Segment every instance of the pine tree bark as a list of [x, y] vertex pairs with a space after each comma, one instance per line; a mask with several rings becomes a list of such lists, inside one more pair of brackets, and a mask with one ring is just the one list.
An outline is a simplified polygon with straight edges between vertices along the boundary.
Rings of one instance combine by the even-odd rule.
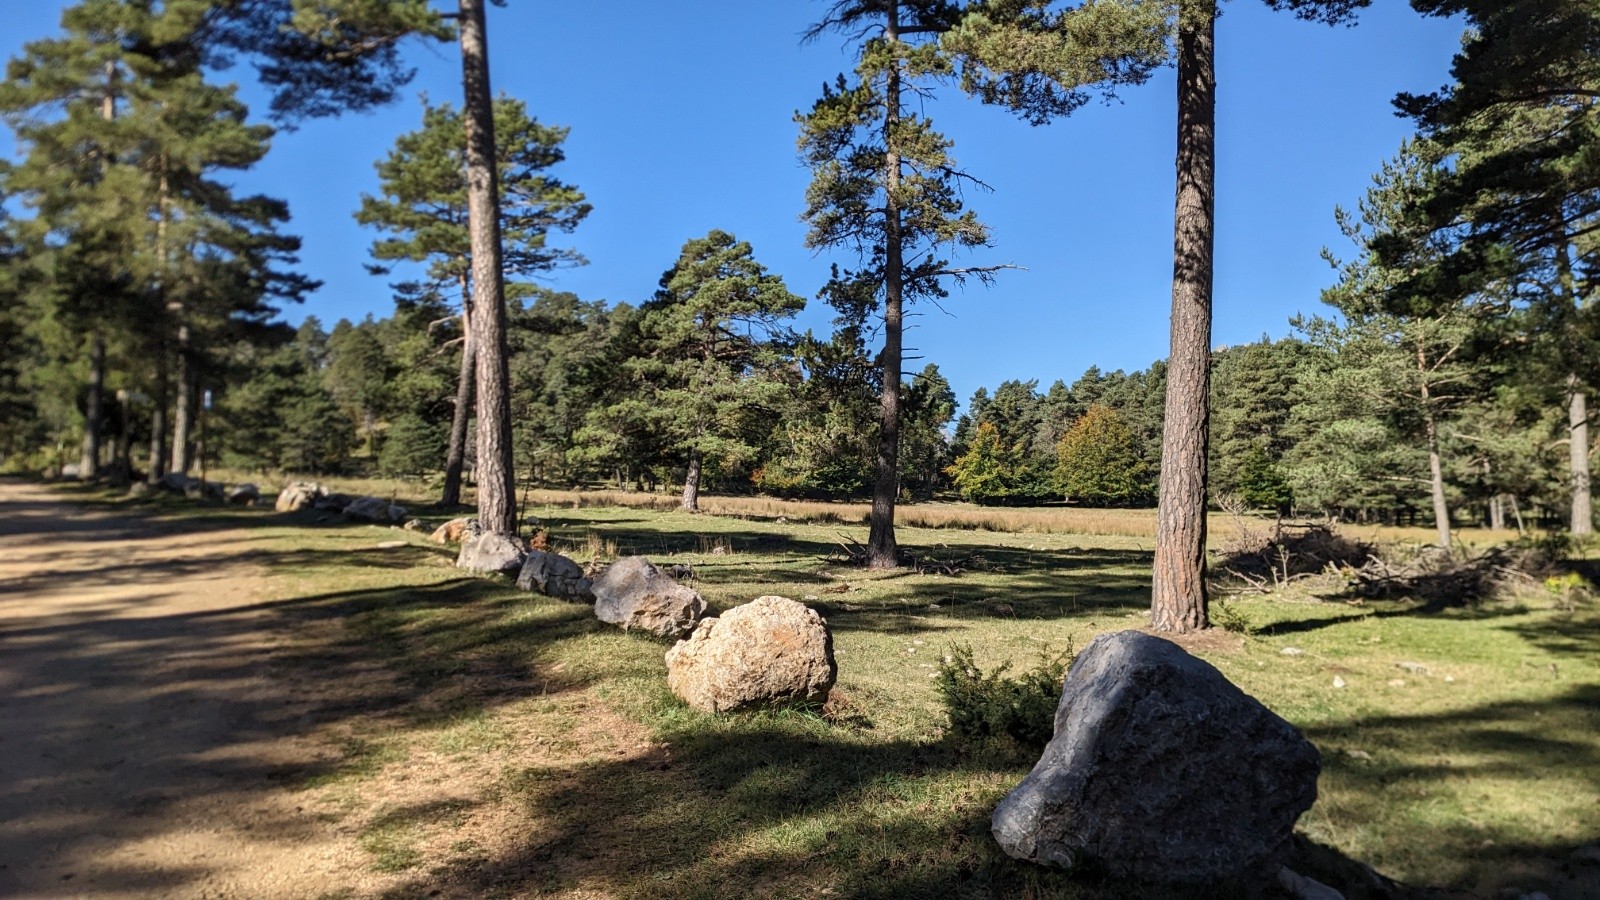
[[177, 389], [173, 412], [173, 433], [169, 471], [186, 475], [193, 462], [193, 424], [197, 401], [196, 392], [198, 376], [190, 340], [189, 326], [183, 325], [178, 330], [178, 368]]
[[[1573, 535], [1583, 536], [1593, 533], [1592, 483], [1589, 459], [1587, 397], [1578, 375], [1574, 373], [1567, 378], [1569, 435], [1569, 467], [1572, 496], [1571, 501], [1570, 530]], [[1558, 206], [1552, 213], [1552, 232], [1554, 236], [1554, 253], [1560, 302], [1573, 309], [1579, 305], [1570, 256], [1570, 243], [1564, 217]]]
[[703, 463], [703, 453], [698, 449], [692, 449], [689, 454], [681, 506], [684, 511], [698, 512], [698, 499]]
[[473, 388], [476, 375], [476, 355], [471, 332], [470, 299], [467, 293], [470, 289], [467, 279], [463, 278], [462, 316], [463, 328], [462, 353], [442, 489], [439, 505], [448, 508], [458, 506], [461, 501], [467, 435], [475, 396]]
[[167, 457], [167, 418], [166, 413], [169, 400], [169, 373], [165, 348], [159, 351], [161, 361], [158, 365], [158, 373], [151, 417], [151, 433], [146, 478], [147, 485], [156, 486], [165, 473], [165, 465]]
[[95, 478], [99, 473], [101, 453], [106, 351], [104, 335], [97, 333], [92, 337], [84, 433], [80, 457], [79, 477], [86, 480]]
[[1451, 544], [1450, 533], [1451, 520], [1445, 493], [1441, 454], [1436, 420], [1431, 403], [1431, 392], [1427, 380], [1427, 357], [1423, 348], [1419, 346], [1416, 353], [1419, 376], [1419, 395], [1421, 403], [1425, 437], [1429, 453], [1430, 473], [1430, 489], [1438, 546], [1448, 550]]
[[1165, 408], [1152, 597], [1151, 624], [1156, 631], [1184, 633], [1209, 627], [1206, 575], [1206, 502], [1210, 380], [1215, 190], [1215, 97], [1214, 40], [1217, 0], [1187, 0], [1180, 6], [1178, 44], [1178, 120], [1177, 179], [1170, 357]]
[[1575, 375], [1568, 378], [1569, 400], [1568, 416], [1569, 424], [1569, 463], [1572, 491], [1570, 529], [1573, 535], [1588, 535], [1593, 533], [1592, 485], [1589, 458], [1587, 397]]
[[477, 438], [476, 473], [479, 519], [484, 530], [504, 534], [516, 534], [515, 482], [510, 417], [509, 379], [496, 154], [483, 0], [460, 0], [459, 21], [463, 68], [466, 173], [472, 265], [473, 305], [471, 321], [476, 347]]
[[[894, 521], [899, 487], [898, 459], [899, 455], [903, 310], [903, 260], [901, 211], [898, 198], [901, 162], [893, 139], [900, 117], [901, 82], [898, 61], [891, 64], [886, 74], [884, 132], [886, 153], [885, 230], [885, 306], [884, 347], [879, 360], [882, 377], [879, 430], [873, 497], [869, 518], [868, 567], [876, 569], [897, 568], [900, 564]], [[891, 46], [899, 44], [898, 0], [886, 2], [887, 14], [885, 37]]]
[[120, 485], [127, 485], [132, 480], [132, 399], [126, 390], [117, 392], [119, 426], [113, 450], [113, 461], [112, 466], [115, 482]]

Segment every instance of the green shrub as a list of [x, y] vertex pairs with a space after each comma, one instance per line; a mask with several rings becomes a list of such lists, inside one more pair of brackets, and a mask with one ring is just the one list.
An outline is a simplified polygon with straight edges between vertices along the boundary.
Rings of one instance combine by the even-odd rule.
[[1017, 678], [1005, 677], [1011, 666], [1008, 661], [986, 674], [975, 664], [971, 646], [953, 646], [937, 672], [937, 686], [949, 717], [951, 733], [967, 740], [1006, 736], [1026, 746], [1043, 747], [1053, 736], [1055, 711], [1059, 701], [1065, 674], [1075, 654], [1070, 646], [1058, 654], [1043, 652], [1037, 665]]
[[1250, 628], [1248, 619], [1232, 605], [1223, 601], [1219, 601], [1210, 607], [1210, 618], [1213, 624], [1228, 632], [1242, 634], [1250, 634]]

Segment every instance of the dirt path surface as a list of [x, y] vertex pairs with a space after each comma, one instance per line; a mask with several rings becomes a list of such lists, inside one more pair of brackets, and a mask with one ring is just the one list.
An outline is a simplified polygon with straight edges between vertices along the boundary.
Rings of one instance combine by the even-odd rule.
[[284, 639], [283, 620], [260, 595], [261, 536], [217, 522], [172, 520], [81, 506], [37, 485], [0, 480], [0, 897], [317, 897], [360, 879], [350, 837], [302, 810], [284, 781], [314, 766], [327, 750], [307, 733], [305, 699], [272, 672], [273, 646]]

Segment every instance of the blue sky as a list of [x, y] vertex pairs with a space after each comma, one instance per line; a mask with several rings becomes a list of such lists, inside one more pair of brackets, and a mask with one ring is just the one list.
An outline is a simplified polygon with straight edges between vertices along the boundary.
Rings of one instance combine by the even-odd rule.
[[[586, 190], [595, 211], [569, 241], [591, 265], [555, 273], [547, 284], [592, 299], [636, 302], [647, 298], [685, 240], [719, 227], [753, 243], [758, 258], [803, 296], [814, 297], [835, 257], [806, 251], [798, 216], [809, 175], [796, 159], [794, 112], [809, 107], [823, 83], [851, 65], [850, 51], [837, 37], [802, 46], [799, 35], [825, 8], [825, 2], [615, 2], [605, 7], [514, 0], [488, 10], [493, 88], [523, 99], [542, 121], [572, 128], [560, 176]], [[993, 231], [996, 246], [963, 259], [1020, 265], [989, 288], [972, 286], [915, 319], [906, 345], [944, 370], [960, 398], [1006, 379], [1073, 380], [1089, 365], [1135, 370], [1168, 353], [1176, 91], [1170, 69], [1109, 105], [1094, 104], [1050, 126], [1034, 128], [947, 88], [926, 109], [964, 167], [994, 188], [966, 197]], [[1355, 28], [1327, 28], [1273, 12], [1256, 0], [1226, 3], [1218, 29], [1218, 207], [1214, 344], [1239, 343], [1287, 333], [1290, 315], [1319, 310], [1318, 292], [1333, 280], [1320, 248], [1346, 251], [1332, 217], [1334, 204], [1352, 206], [1410, 129], [1389, 104], [1397, 91], [1426, 91], [1445, 84], [1461, 25], [1418, 17], [1403, 0], [1378, 0]], [[459, 58], [453, 45], [411, 43], [405, 53], [418, 72], [404, 100], [378, 112], [309, 123], [278, 136], [267, 160], [235, 181], [240, 189], [286, 198], [294, 214], [290, 230], [303, 237], [302, 270], [325, 285], [287, 319], [315, 314], [327, 322], [391, 310], [390, 282], [363, 269], [373, 234], [351, 218], [362, 193], [377, 189], [373, 165], [401, 134], [421, 124], [420, 94], [459, 104]], [[63, 1], [0, 4], [0, 52], [10, 58], [26, 40], [55, 33]], [[815, 300], [800, 324], [825, 332], [831, 311]], [[244, 97], [264, 110], [261, 92], [248, 85]], [[14, 153], [9, 136], [0, 128], [0, 153]], [[222, 76], [250, 80], [243, 66]]]

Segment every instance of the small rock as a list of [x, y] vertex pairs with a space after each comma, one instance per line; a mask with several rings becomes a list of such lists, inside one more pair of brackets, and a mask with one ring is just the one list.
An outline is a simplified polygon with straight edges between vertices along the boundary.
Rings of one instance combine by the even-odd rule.
[[592, 583], [581, 566], [568, 558], [559, 554], [534, 549], [528, 552], [517, 579], [516, 586], [524, 591], [536, 591], [559, 599], [586, 603], [594, 601]]
[[1396, 664], [1398, 668], [1400, 668], [1414, 675], [1427, 675], [1430, 671], [1429, 667], [1423, 664], [1415, 662], [1407, 662], [1403, 661]]
[[427, 532], [427, 524], [420, 519], [413, 518], [408, 520], [403, 524], [402, 529], [408, 532], [419, 533]]
[[1455, 681], [1454, 677], [1450, 675], [1446, 675], [1443, 680], [1447, 683], [1454, 683]]
[[456, 564], [458, 568], [485, 574], [504, 574], [518, 571], [522, 565], [526, 552], [525, 543], [518, 537], [491, 532], [481, 532], [470, 536], [463, 542]]
[[252, 483], [240, 483], [227, 488], [225, 495], [226, 502], [233, 504], [251, 504], [260, 499], [260, 492], [258, 486]]
[[135, 482], [129, 486], [128, 496], [138, 498], [149, 496], [152, 492], [152, 488], [148, 483], [140, 481], [141, 482]]
[[275, 504], [276, 512], [295, 512], [313, 507], [318, 499], [325, 495], [326, 491], [320, 484], [313, 482], [290, 482], [279, 494]]
[[355, 499], [341, 510], [345, 516], [357, 520], [383, 524], [400, 522], [405, 520], [407, 512], [405, 508], [380, 498], [368, 496]]
[[1388, 681], [1387, 685], [1391, 687], [1405, 687], [1406, 683], [1405, 680], [1396, 678]]
[[1335, 689], [1341, 689], [1347, 686], [1347, 682], [1341, 676], [1335, 675], [1333, 679], [1332, 684]]
[[815, 603], [820, 602], [820, 598], [816, 595], [812, 594], [808, 594], [803, 596], [803, 602], [808, 603]]
[[817, 612], [787, 598], [766, 595], [713, 618], [702, 619], [688, 638], [677, 643], [666, 655], [668, 686], [694, 709], [714, 713], [753, 707], [824, 701], [835, 680], [837, 671], [827, 624]]
[[1372, 761], [1373, 757], [1368, 752], [1357, 749], [1347, 749], [1343, 751], [1344, 755], [1350, 758], [1365, 761]]
[[466, 537], [471, 526], [476, 520], [466, 517], [451, 520], [443, 524], [430, 535], [430, 540], [440, 544], [461, 543]]
[[1344, 895], [1337, 890], [1308, 877], [1296, 873], [1284, 866], [1278, 873], [1278, 882], [1295, 900], [1345, 900]]
[[601, 620], [620, 626], [625, 630], [640, 629], [661, 637], [680, 638], [688, 634], [705, 611], [705, 602], [696, 591], [679, 584], [642, 557], [625, 557], [612, 564], [592, 585], [596, 614]]
[[1293, 657], [1303, 655], [1305, 651], [1297, 647], [1289, 646], [1283, 648], [1279, 651], [1280, 655]]

